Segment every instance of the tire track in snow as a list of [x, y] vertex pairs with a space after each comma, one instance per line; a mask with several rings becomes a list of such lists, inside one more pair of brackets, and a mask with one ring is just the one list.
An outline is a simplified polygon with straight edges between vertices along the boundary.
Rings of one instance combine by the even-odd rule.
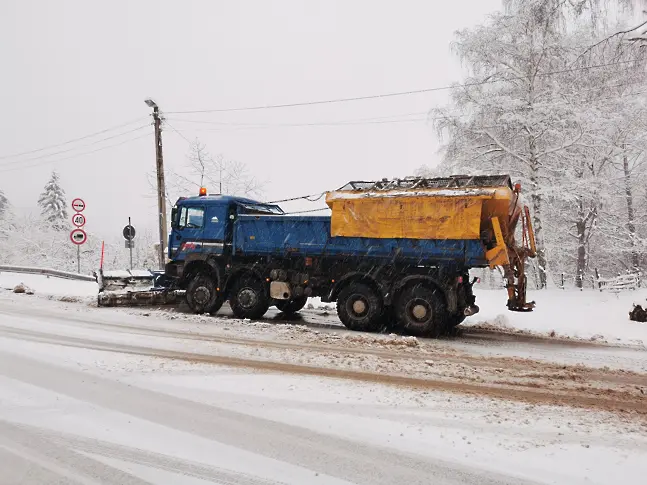
[[39, 342], [88, 349], [109, 351], [141, 356], [158, 357], [211, 364], [268, 371], [337, 378], [393, 385], [399, 385], [419, 389], [443, 391], [484, 396], [494, 398], [519, 401], [537, 404], [552, 404], [617, 412], [631, 411], [643, 416], [647, 416], [646, 397], [619, 390], [593, 388], [582, 386], [570, 389], [558, 389], [549, 386], [545, 388], [532, 382], [523, 387], [523, 384], [490, 384], [404, 376], [324, 367], [317, 367], [279, 362], [213, 355], [195, 352], [186, 352], [142, 346], [110, 343], [92, 339], [57, 335], [10, 327], [0, 326], [0, 335]]
[[387, 448], [341, 438], [278, 422], [141, 388], [98, 376], [59, 367], [15, 354], [0, 352], [0, 375], [114, 411], [125, 414], [296, 466], [359, 484], [374, 485], [391, 485], [396, 482], [411, 485], [427, 485], [431, 482], [441, 485], [531, 485], [535, 482], [429, 457], [404, 453]]
[[[470, 355], [459, 351], [449, 352], [432, 347], [423, 350], [416, 348], [408, 348], [395, 351], [382, 348], [369, 348], [307, 342], [294, 342], [241, 337], [224, 335], [220, 336], [209, 333], [154, 328], [144, 325], [136, 325], [103, 321], [99, 322], [73, 315], [62, 317], [28, 309], [25, 313], [50, 320], [57, 320], [66, 325], [70, 325], [70, 319], [84, 327], [112, 331], [120, 333], [199, 341], [242, 346], [254, 348], [262, 347], [267, 349], [318, 352], [322, 354], [341, 353], [348, 355], [371, 356], [394, 360], [409, 359], [424, 362], [431, 358], [451, 364], [464, 365], [491, 370], [502, 369], [513, 370], [520, 374], [525, 373], [523, 377], [533, 379], [551, 379], [555, 374], [557, 379], [564, 380], [564, 372], [569, 373], [573, 381], [594, 382], [612, 385], [621, 385], [634, 386], [647, 389], [647, 375], [629, 371], [602, 370], [580, 365], [566, 365], [517, 357], [493, 357], [478, 355]], [[361, 335], [350, 331], [347, 335], [361, 339]], [[367, 343], [373, 337], [366, 336]], [[506, 385], [505, 379], [497, 379]], [[518, 385], [509, 380], [507, 384]], [[7, 311], [6, 314], [16, 315]], [[0, 314], [6, 313], [0, 310]]]

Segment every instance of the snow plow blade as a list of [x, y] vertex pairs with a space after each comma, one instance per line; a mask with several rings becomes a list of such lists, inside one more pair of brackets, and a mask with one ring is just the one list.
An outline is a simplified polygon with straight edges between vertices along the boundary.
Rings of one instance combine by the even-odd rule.
[[178, 303], [184, 295], [183, 291], [176, 290], [159, 286], [163, 272], [153, 272], [146, 270], [104, 271], [100, 269], [95, 275], [99, 288], [98, 305], [107, 307], [126, 306], [168, 305]]
[[163, 290], [137, 291], [129, 291], [120, 293], [116, 292], [103, 292], [98, 294], [98, 305], [105, 307], [130, 306], [143, 306], [166, 305], [176, 304], [180, 302], [183, 293], [176, 290]]

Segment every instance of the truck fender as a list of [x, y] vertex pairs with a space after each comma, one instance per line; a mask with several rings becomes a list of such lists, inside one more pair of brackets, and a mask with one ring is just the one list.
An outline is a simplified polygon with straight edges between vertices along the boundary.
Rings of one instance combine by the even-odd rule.
[[446, 285], [444, 285], [437, 280], [427, 275], [411, 275], [400, 280], [397, 284], [393, 286], [393, 301], [403, 289], [414, 282], [424, 282], [440, 290], [447, 304], [447, 309], [451, 314], [457, 310], [457, 298], [456, 293], [448, 290]]
[[222, 271], [217, 262], [210, 259], [209, 260], [199, 259], [194, 259], [185, 263], [184, 270], [182, 274], [182, 279], [185, 287], [193, 276], [194, 275], [200, 273], [207, 273], [213, 278], [219, 287], [221, 284], [221, 279]]
[[385, 295], [382, 288], [376, 280], [368, 274], [363, 272], [351, 272], [344, 275], [344, 276], [334, 283], [325, 301], [334, 301], [337, 297], [339, 293], [349, 281], [353, 281], [354, 280], [367, 282], [378, 290], [381, 296], [385, 299]]
[[258, 278], [259, 280], [264, 281], [265, 277], [257, 268], [249, 267], [241, 267], [236, 269], [226, 277], [226, 281], [224, 285], [225, 289], [225, 295], [227, 295], [231, 287], [236, 280], [241, 276], [245, 274], [249, 274], [254, 276]]

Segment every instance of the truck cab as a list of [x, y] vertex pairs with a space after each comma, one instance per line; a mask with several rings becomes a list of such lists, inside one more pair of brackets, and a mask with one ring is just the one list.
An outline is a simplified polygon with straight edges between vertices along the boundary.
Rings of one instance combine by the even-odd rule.
[[168, 257], [170, 261], [167, 266], [167, 275], [178, 278], [181, 287], [186, 285], [187, 273], [183, 270], [192, 262], [203, 261], [231, 254], [231, 250], [233, 235], [233, 225], [238, 216], [242, 214], [256, 214], [279, 215], [285, 214], [278, 205], [266, 204], [246, 198], [221, 195], [206, 195], [197, 197], [179, 198], [171, 211], [171, 229], [168, 242]]

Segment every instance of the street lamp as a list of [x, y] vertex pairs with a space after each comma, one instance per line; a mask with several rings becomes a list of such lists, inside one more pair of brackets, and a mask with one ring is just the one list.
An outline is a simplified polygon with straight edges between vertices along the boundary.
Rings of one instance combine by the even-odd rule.
[[159, 234], [159, 269], [164, 270], [166, 260], [165, 255], [165, 243], [167, 235], [166, 212], [166, 200], [162, 149], [161, 126], [161, 120], [159, 114], [159, 107], [151, 98], [145, 100], [146, 105], [153, 109], [153, 114], [155, 134], [156, 165], [157, 175], [158, 212]]

